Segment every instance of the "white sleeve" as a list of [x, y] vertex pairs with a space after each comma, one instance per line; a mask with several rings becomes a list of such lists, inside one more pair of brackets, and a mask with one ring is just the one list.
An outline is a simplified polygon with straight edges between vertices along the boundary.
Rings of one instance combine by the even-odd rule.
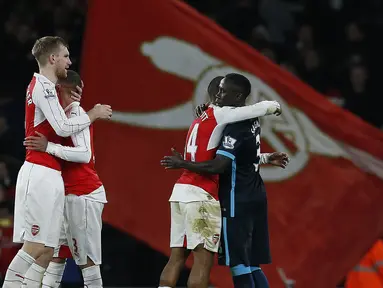
[[269, 115], [275, 113], [276, 110], [280, 108], [279, 102], [274, 101], [263, 101], [255, 104], [241, 107], [223, 107], [214, 109], [214, 114], [218, 125], [223, 124], [227, 124], [241, 121], [264, 116]]
[[[92, 156], [90, 130], [88, 126], [85, 129], [72, 135], [71, 137], [74, 147], [64, 146], [57, 144], [49, 142], [47, 146], [46, 152], [61, 159], [72, 162], [83, 163], [89, 163]], [[82, 109], [78, 106], [73, 108], [71, 112], [71, 116], [76, 117], [81, 116], [80, 109]]]
[[271, 154], [272, 153], [261, 153], [260, 156], [260, 160], [259, 164], [268, 164], [269, 162], [269, 158]]
[[56, 133], [58, 135], [62, 137], [67, 137], [73, 134], [83, 130], [84, 128], [89, 127], [91, 123], [90, 119], [86, 113], [83, 115], [69, 119], [67, 117], [59, 102], [56, 90], [46, 86], [44, 87], [42, 83], [37, 82], [34, 91], [33, 90], [32, 98], [36, 106], [41, 110], [45, 117]]

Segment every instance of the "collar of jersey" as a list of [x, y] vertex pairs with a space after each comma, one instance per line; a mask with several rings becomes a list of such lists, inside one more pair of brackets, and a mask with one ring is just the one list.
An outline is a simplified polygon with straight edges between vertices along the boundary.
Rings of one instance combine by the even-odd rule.
[[51, 85], [55, 87], [56, 86], [53, 82], [43, 75], [35, 72], [34, 75], [36, 78], [40, 78], [41, 80], [46, 81]]

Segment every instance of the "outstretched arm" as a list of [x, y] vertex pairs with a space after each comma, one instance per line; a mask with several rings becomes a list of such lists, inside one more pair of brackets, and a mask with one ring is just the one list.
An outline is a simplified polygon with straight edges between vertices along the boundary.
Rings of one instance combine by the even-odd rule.
[[219, 174], [224, 173], [227, 168], [231, 167], [231, 159], [219, 154], [212, 160], [201, 162], [194, 162], [188, 161], [183, 159], [182, 155], [173, 148], [171, 148], [173, 156], [166, 156], [161, 160], [160, 164], [166, 168], [164, 169], [185, 169], [196, 173], [205, 174]]

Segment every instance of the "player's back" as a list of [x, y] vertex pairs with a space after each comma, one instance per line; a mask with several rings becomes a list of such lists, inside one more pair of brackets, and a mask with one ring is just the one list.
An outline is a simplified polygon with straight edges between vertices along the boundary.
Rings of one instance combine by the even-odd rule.
[[[38, 106], [39, 97], [57, 97], [57, 94], [54, 83], [53, 83], [43, 76], [35, 73], [27, 89], [25, 112], [25, 136], [36, 136], [35, 132], [38, 132], [42, 134], [47, 138], [49, 142], [57, 143], [61, 143], [61, 138], [57, 135], [52, 127], [49, 123], [41, 110]], [[27, 150], [26, 155], [26, 161], [60, 171], [61, 169], [60, 161], [55, 157], [47, 153], [30, 150]]]
[[260, 126], [258, 118], [227, 125], [223, 133], [222, 144], [217, 153], [229, 156], [233, 160], [232, 169], [228, 169], [220, 176], [219, 187], [219, 198], [223, 207], [232, 208], [234, 203], [238, 203], [261, 200], [266, 196], [264, 184], [259, 172], [260, 152]]
[[[89, 128], [89, 136], [86, 130], [79, 132], [82, 135], [78, 135], [85, 143], [84, 149], [90, 149], [91, 153], [91, 157], [89, 163], [79, 163], [63, 161], [62, 166], [62, 174], [65, 186], [65, 194], [72, 194], [80, 196], [89, 194], [95, 191], [101, 187], [102, 183], [95, 169], [95, 159], [93, 141], [93, 127], [92, 124]], [[78, 102], [73, 102], [66, 111], [68, 118], [81, 115], [85, 113], [84, 109], [80, 106]], [[73, 147], [74, 145], [71, 136], [63, 139], [63, 146], [68, 146]]]
[[[201, 162], [214, 159], [219, 141], [221, 132], [217, 123], [213, 107], [209, 107], [202, 115], [194, 120], [189, 129], [186, 139], [184, 151], [184, 156], [185, 160], [196, 162]], [[182, 192], [178, 192], [174, 189], [170, 201], [199, 201], [213, 198], [218, 199], [218, 175], [203, 175], [186, 170], [184, 170], [175, 187], [182, 185], [189, 191]], [[185, 187], [186, 185], [190, 187]]]

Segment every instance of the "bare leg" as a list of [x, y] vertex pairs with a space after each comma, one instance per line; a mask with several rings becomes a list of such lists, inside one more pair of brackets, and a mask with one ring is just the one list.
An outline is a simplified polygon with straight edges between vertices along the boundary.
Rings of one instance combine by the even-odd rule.
[[171, 255], [168, 262], [164, 268], [161, 274], [160, 281], [160, 287], [176, 287], [176, 286], [180, 273], [182, 270], [189, 255], [190, 255], [190, 251], [184, 248], [178, 247], [176, 248], [171, 248]]
[[202, 244], [200, 244], [193, 250], [194, 262], [188, 281], [188, 288], [206, 288], [209, 286], [209, 282], [210, 272], [212, 267], [214, 263], [214, 253], [209, 251], [204, 248]]

